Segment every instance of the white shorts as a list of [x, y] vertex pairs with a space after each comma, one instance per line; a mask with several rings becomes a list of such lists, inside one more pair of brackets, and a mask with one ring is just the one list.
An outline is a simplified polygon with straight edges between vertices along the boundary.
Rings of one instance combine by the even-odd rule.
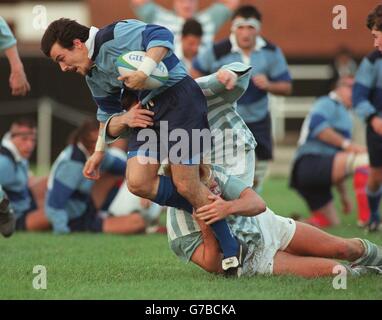
[[260, 231], [262, 235], [262, 240], [260, 245], [256, 246], [250, 246], [249, 251], [244, 262], [244, 275], [267, 274], [272, 274], [273, 271], [274, 258], [278, 250], [283, 251], [288, 247], [290, 242], [293, 238], [296, 230], [296, 224], [293, 219], [287, 218], [275, 214], [268, 207], [267, 210], [256, 217]]

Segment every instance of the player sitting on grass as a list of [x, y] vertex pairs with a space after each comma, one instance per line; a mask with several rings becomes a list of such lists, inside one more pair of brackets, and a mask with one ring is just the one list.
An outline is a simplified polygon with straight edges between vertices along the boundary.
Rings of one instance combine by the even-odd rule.
[[[349, 110], [352, 104], [352, 87], [355, 80], [351, 77], [344, 77], [337, 82], [336, 89], [328, 95], [318, 99], [304, 122], [298, 148], [295, 157], [291, 177], [291, 186], [297, 190], [307, 203], [312, 214], [311, 218], [307, 222], [319, 227], [326, 227], [340, 224], [334, 205], [331, 190], [332, 186], [336, 186], [339, 192], [344, 212], [349, 213], [352, 209], [352, 203], [346, 192], [345, 182], [347, 177], [353, 174], [362, 174], [361, 169], [368, 170], [368, 159], [365, 147], [358, 145], [351, 141], [352, 121]], [[368, 210], [367, 204], [362, 210]]]
[[[221, 167], [201, 165], [201, 178], [208, 187], [216, 193], [221, 192], [221, 196], [217, 195], [213, 197], [214, 203], [198, 209], [194, 215], [201, 229], [182, 237], [180, 229], [172, 228], [173, 221], [168, 222], [168, 234], [173, 233], [174, 237], [170, 242], [170, 247], [179, 258], [186, 261], [191, 261], [207, 271], [215, 273], [222, 273], [221, 264], [222, 256], [216, 239], [208, 224], [219, 219], [226, 218], [234, 235], [248, 244], [248, 251], [244, 260], [240, 275], [245, 276], [252, 276], [260, 274], [267, 274], [284, 275], [288, 274], [306, 277], [316, 277], [333, 275], [334, 268], [339, 265], [343, 265], [351, 275], [361, 275], [367, 273], [382, 273], [382, 248], [365, 239], [346, 239], [331, 235], [313, 226], [274, 214], [270, 209], [265, 207], [264, 201], [250, 188], [238, 178], [227, 175]], [[335, 260], [347, 260], [351, 264], [343, 264]], [[242, 220], [237, 220], [237, 215], [243, 215]]]
[[[46, 188], [46, 178], [37, 178], [30, 176], [28, 159], [31, 157], [36, 145], [36, 136], [37, 132], [35, 122], [29, 119], [18, 119], [12, 123], [10, 130], [4, 136], [1, 143], [0, 152], [0, 184], [8, 198], [16, 218], [16, 230], [24, 230], [37, 231], [46, 230], [50, 228], [49, 222], [45, 216], [43, 206]], [[6, 220], [7, 215], [10, 220], [12, 217], [9, 213], [5, 215], [0, 215], [0, 219]], [[8, 228], [12, 226], [12, 222], [8, 221]], [[2, 204], [6, 207], [7, 200]], [[9, 234], [9, 229], [4, 235]], [[8, 211], [4, 207], [3, 210]]]
[[[71, 143], [64, 149], [54, 163], [49, 177], [48, 190], [45, 209], [47, 216], [51, 222], [55, 233], [66, 233], [78, 231], [99, 232], [125, 234], [131, 234], [145, 231], [146, 223], [143, 217], [137, 212], [133, 212], [128, 215], [116, 217], [110, 217], [102, 218], [98, 213], [98, 208], [95, 208], [91, 194], [95, 181], [86, 179], [82, 174], [83, 168], [87, 159], [94, 151], [98, 135], [99, 122], [88, 120], [73, 133]], [[106, 152], [104, 161], [102, 167], [102, 172], [107, 172], [116, 176], [123, 177], [125, 173], [126, 166], [125, 161]], [[102, 179], [98, 182], [102, 183]]]

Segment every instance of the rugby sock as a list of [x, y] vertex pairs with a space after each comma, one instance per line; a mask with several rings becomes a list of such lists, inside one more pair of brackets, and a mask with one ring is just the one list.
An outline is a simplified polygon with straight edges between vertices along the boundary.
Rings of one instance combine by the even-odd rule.
[[314, 211], [316, 212], [312, 212], [312, 216], [306, 220], [306, 222], [315, 226], [321, 228], [327, 227], [331, 225], [331, 223], [327, 217], [322, 213], [318, 211]]
[[382, 194], [382, 187], [381, 187], [375, 192], [371, 192], [367, 187], [367, 192], [366, 190], [370, 212], [370, 217], [369, 224], [376, 223], [378, 224], [380, 222], [380, 218], [378, 210]]
[[182, 196], [178, 193], [173, 182], [171, 178], [167, 176], [160, 175], [159, 178], [160, 180], [157, 194], [154, 200], [152, 201], [160, 205], [178, 208], [186, 211], [192, 214], [193, 208], [191, 204]]
[[353, 176], [353, 185], [356, 197], [357, 206], [358, 210], [358, 222], [362, 225], [366, 225], [370, 218], [370, 212], [366, 190], [367, 181], [368, 179], [369, 171], [367, 166], [363, 166], [361, 167], [357, 167]]
[[361, 239], [357, 238], [363, 245], [365, 249], [365, 253], [358, 259], [350, 264], [353, 266], [361, 266], [359, 265], [368, 266], [381, 266], [382, 264], [382, 248], [370, 241], [366, 239]]
[[[172, 180], [171, 177], [159, 175], [160, 180], [157, 195], [153, 201], [158, 204], [177, 208], [182, 209], [192, 214], [193, 208], [191, 204], [182, 196], [178, 193]], [[223, 252], [224, 258], [234, 256], [238, 253], [239, 249], [239, 245], [236, 239], [232, 235], [228, 226], [226, 220], [220, 220], [210, 225], [214, 232], [221, 248]]]

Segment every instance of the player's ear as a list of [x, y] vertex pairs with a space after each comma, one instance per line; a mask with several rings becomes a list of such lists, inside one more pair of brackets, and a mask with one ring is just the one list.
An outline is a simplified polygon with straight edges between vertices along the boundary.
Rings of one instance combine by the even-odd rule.
[[73, 42], [73, 47], [80, 48], [82, 48], [84, 44], [82, 43], [80, 39], [74, 39]]

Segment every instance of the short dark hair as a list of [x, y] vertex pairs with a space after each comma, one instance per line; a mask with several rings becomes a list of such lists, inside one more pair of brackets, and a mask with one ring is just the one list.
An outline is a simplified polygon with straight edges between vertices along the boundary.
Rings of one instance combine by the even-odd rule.
[[90, 28], [80, 24], [74, 20], [69, 19], [65, 18], [61, 18], [54, 21], [49, 25], [44, 34], [41, 41], [41, 49], [44, 54], [48, 57], [50, 57], [50, 52], [52, 47], [56, 42], [64, 48], [69, 49], [73, 47], [73, 40], [78, 38], [81, 42], [85, 42], [89, 37], [89, 32]]
[[379, 31], [382, 31], [382, 5], [378, 5], [374, 10], [370, 12], [367, 18], [367, 22], [366, 24], [367, 26], [370, 30], [375, 29]]
[[25, 127], [32, 129], [35, 129], [36, 127], [36, 123], [34, 119], [25, 117], [21, 117], [23, 118], [19, 118], [14, 121], [13, 121], [11, 126], [15, 126], [13, 125]]
[[236, 9], [234, 13], [233, 12], [232, 20], [236, 18], [236, 17], [251, 18], [255, 18], [260, 21], [262, 21], [262, 15], [258, 9], [254, 6], [250, 5], [243, 5]]
[[186, 20], [183, 26], [182, 31], [182, 37], [189, 36], [187, 35], [192, 35], [197, 37], [201, 37], [203, 36], [203, 32], [202, 25], [195, 19], [191, 19], [193, 18]]

